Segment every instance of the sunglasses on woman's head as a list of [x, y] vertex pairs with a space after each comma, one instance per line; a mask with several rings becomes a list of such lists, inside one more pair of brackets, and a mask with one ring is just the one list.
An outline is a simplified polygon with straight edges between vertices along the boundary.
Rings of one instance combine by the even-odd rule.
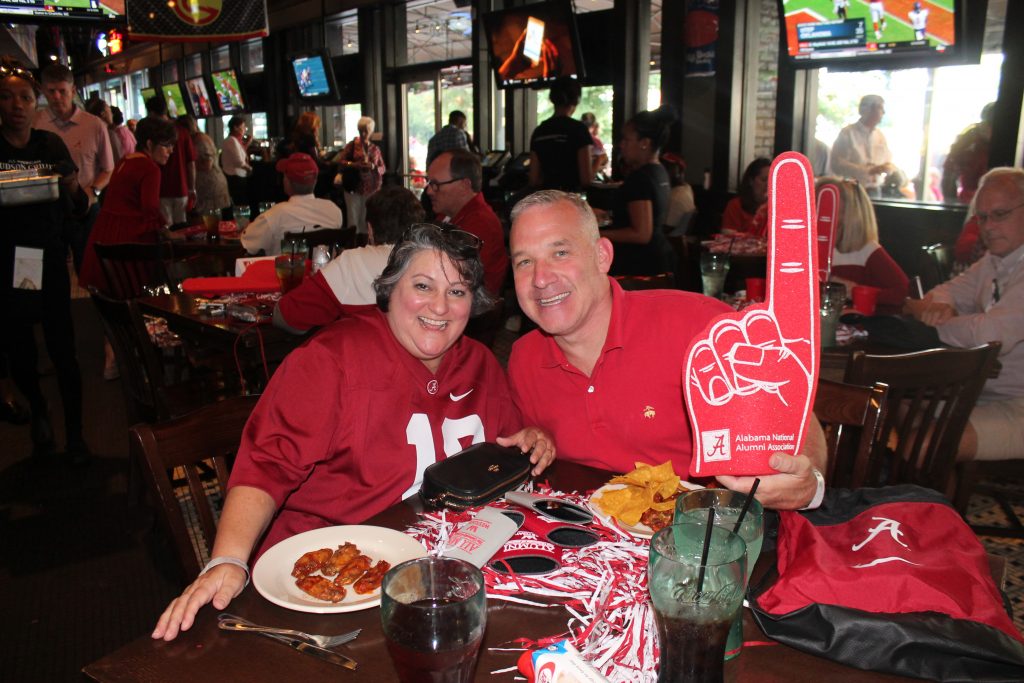
[[426, 223], [412, 225], [403, 236], [402, 241], [410, 238], [414, 230], [421, 229], [430, 229], [441, 237], [462, 255], [469, 257], [474, 257], [478, 255], [483, 243], [481, 239], [472, 233], [456, 228], [448, 224], [440, 226]]

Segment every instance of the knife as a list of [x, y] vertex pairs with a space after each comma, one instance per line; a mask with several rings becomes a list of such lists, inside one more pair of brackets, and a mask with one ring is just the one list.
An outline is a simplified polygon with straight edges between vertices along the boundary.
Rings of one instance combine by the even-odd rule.
[[356, 661], [346, 656], [336, 652], [313, 645], [304, 641], [277, 634], [262, 632], [258, 634], [278, 641], [286, 645], [299, 652], [308, 654], [333, 664], [341, 666], [350, 670], [357, 670], [358, 664]]

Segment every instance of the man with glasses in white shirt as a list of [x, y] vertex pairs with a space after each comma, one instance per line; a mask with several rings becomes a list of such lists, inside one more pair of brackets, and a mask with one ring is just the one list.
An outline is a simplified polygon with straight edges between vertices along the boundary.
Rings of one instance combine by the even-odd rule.
[[1024, 170], [1013, 168], [995, 168], [982, 176], [973, 206], [988, 253], [962, 275], [933, 289], [922, 300], [906, 302], [905, 312], [936, 329], [941, 340], [951, 346], [968, 348], [994, 341], [1001, 341], [1000, 374], [987, 381], [960, 444], [959, 460], [1005, 460], [1024, 456], [1021, 446], [1024, 441]]

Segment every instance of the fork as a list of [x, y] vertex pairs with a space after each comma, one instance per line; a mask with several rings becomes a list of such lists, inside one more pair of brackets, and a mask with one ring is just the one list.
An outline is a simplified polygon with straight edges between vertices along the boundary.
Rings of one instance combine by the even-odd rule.
[[223, 630], [236, 631], [244, 631], [269, 634], [275, 634], [300, 639], [322, 648], [329, 649], [352, 641], [361, 633], [361, 629], [334, 636], [311, 634], [295, 630], [258, 625], [239, 616], [227, 613], [221, 613], [218, 618], [218, 627]]

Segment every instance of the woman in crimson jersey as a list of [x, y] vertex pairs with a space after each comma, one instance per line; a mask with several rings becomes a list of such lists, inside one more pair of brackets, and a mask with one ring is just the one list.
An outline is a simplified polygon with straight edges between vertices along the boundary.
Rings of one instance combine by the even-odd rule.
[[536, 476], [555, 458], [551, 439], [537, 428], [522, 429], [504, 372], [488, 348], [461, 335], [471, 315], [486, 310], [491, 302], [484, 288], [479, 239], [469, 233], [423, 224], [412, 226], [395, 247], [381, 276], [374, 282], [378, 305], [358, 307], [291, 353], [273, 377], [245, 427], [209, 564], [191, 586], [164, 611], [152, 636], [169, 640], [192, 625], [196, 610], [210, 601], [220, 611], [247, 585], [249, 560], [283, 539], [308, 530], [333, 525], [359, 523], [418, 491], [425, 467], [480, 441], [496, 441], [528, 452]]

